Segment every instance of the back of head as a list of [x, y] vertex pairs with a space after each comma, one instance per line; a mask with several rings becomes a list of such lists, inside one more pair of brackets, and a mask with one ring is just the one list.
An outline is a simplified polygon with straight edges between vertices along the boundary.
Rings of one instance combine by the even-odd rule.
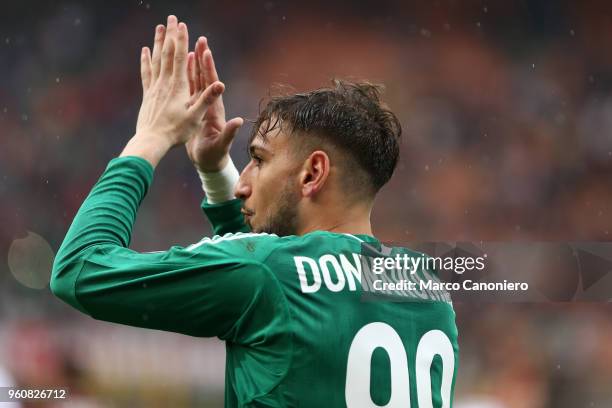
[[380, 99], [382, 86], [372, 84], [365, 82], [352, 82], [341, 80], [332, 80], [332, 87], [318, 89], [310, 92], [276, 96], [272, 97], [261, 111], [253, 129], [251, 139], [260, 136], [265, 138], [267, 133], [279, 126], [296, 139], [292, 143], [298, 151], [311, 151], [315, 149], [329, 149], [337, 152], [335, 165], [340, 169], [343, 185], [346, 189], [347, 194], [373, 198], [376, 193], [391, 177], [396, 166], [399, 154], [399, 139], [401, 135], [401, 127], [398, 119]]

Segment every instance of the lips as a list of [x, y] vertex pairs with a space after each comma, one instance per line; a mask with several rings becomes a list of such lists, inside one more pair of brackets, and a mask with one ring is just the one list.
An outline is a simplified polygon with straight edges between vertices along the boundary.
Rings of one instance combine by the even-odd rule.
[[242, 210], [241, 208], [241, 212], [245, 220], [245, 222], [248, 222], [251, 217], [253, 216], [254, 212], [252, 211], [247, 210], [243, 208]]

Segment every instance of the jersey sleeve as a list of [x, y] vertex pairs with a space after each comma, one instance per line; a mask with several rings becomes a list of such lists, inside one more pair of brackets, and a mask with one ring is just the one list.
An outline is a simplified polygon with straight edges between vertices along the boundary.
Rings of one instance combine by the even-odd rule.
[[51, 288], [54, 294], [72, 306], [97, 319], [129, 325], [177, 332], [195, 336], [217, 336], [226, 340], [249, 343], [252, 333], [264, 332], [280, 324], [286, 314], [282, 292], [268, 268], [257, 259], [264, 257], [270, 246], [262, 242], [271, 237], [258, 234], [239, 234], [227, 237], [208, 238], [186, 248], [176, 246], [167, 251], [148, 253], [139, 253], [128, 248], [136, 212], [152, 180], [153, 170], [146, 161], [133, 157], [113, 159], [79, 210], [59, 250], [53, 265]]
[[214, 204], [207, 203], [206, 197], [201, 204], [202, 209], [211, 224], [215, 235], [223, 235], [227, 233], [246, 232], [250, 231], [249, 227], [245, 224], [243, 216], [241, 212], [241, 207], [242, 203], [240, 199], [235, 199], [220, 203]]

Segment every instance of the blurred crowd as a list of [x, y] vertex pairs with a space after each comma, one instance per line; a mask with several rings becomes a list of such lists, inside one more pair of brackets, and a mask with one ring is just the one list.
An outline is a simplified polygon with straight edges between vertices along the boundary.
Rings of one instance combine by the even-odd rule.
[[[80, 204], [107, 164], [133, 135], [140, 100], [139, 47], [152, 44], [153, 28], [172, 12], [189, 25], [192, 45], [198, 35], [206, 35], [227, 90], [224, 99], [229, 117], [256, 118], [260, 101], [280, 82], [301, 91], [328, 85], [331, 77], [365, 79], [386, 85], [385, 100], [400, 119], [404, 130], [400, 163], [391, 182], [380, 193], [373, 215], [374, 232], [381, 240], [397, 242], [435, 240], [610, 241], [612, 233], [612, 10], [606, 2], [534, 1], [501, 2], [436, 0], [431, 2], [369, 1], [302, 4], [278, 1], [235, 2], [192, 1], [179, 4], [135, 0], [128, 2], [8, 2], [0, 18], [0, 272], [0, 375], [18, 384], [67, 384], [82, 398], [82, 406], [155, 406], [219, 405], [223, 384], [222, 345], [216, 342], [126, 328], [91, 321], [70, 310], [39, 286], [40, 276], [22, 276], [23, 265], [48, 265]], [[612, 407], [611, 308], [605, 304], [460, 304], [456, 305], [462, 352], [455, 396], [458, 408]], [[157, 168], [153, 185], [138, 216], [131, 248], [150, 251], [194, 242], [211, 231], [198, 205], [203, 197], [197, 176], [182, 149], [176, 149]], [[246, 124], [231, 150], [238, 167], [246, 164]]]

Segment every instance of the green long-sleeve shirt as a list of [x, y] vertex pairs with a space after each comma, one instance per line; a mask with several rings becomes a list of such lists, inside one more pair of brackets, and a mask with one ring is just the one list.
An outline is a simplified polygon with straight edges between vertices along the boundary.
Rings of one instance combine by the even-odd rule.
[[[153, 169], [145, 160], [134, 157], [113, 159], [78, 212], [59, 250], [54, 263], [51, 284], [52, 292], [77, 309], [101, 320], [198, 336], [217, 336], [227, 343], [226, 407], [365, 407], [378, 406], [451, 407], [458, 353], [457, 334], [452, 307], [447, 302], [362, 302], [360, 298], [360, 267], [358, 259], [362, 242], [379, 243], [374, 237], [318, 231], [301, 236], [279, 237], [275, 235], [240, 232], [207, 238], [185, 248], [176, 246], [164, 252], [138, 253], [128, 248], [137, 211], [153, 178]], [[240, 203], [236, 200], [225, 203], [203, 206], [217, 233], [246, 230], [239, 211]]]

